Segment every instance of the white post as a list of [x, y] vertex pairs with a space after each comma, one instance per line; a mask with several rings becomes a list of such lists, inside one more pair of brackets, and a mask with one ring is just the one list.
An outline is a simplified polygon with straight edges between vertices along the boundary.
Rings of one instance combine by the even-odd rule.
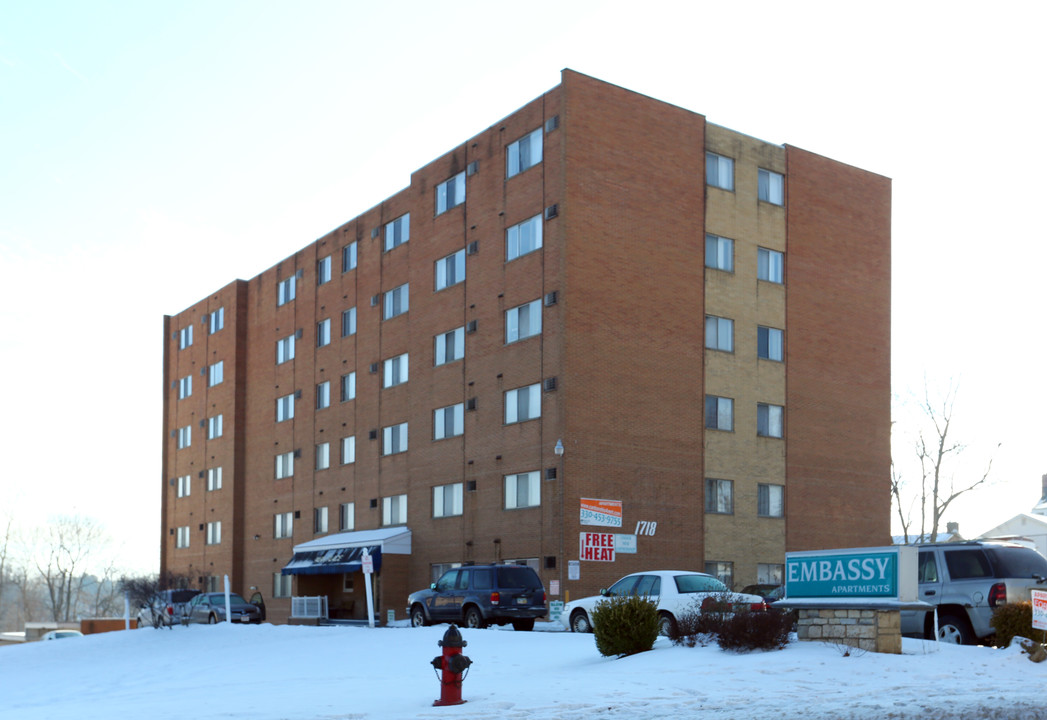
[[226, 574], [224, 578], [225, 606], [226, 620], [231, 623], [231, 611], [230, 588], [230, 583], [229, 576]]
[[362, 557], [362, 568], [365, 579], [365, 587], [368, 618], [368, 624], [370, 628], [374, 628], [375, 624], [371, 578], [373, 572], [373, 562], [371, 556], [365, 551]]
[[124, 612], [125, 630], [130, 630], [130, 613], [129, 592], [125, 590], [124, 598], [125, 604]]

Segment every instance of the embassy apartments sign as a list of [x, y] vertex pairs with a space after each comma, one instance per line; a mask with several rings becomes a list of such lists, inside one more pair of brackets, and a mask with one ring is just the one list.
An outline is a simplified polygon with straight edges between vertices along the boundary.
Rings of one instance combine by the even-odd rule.
[[900, 600], [915, 600], [916, 586], [916, 564], [917, 554], [915, 548], [903, 546], [864, 548], [786, 553], [786, 597], [790, 599], [799, 598], [890, 598]]

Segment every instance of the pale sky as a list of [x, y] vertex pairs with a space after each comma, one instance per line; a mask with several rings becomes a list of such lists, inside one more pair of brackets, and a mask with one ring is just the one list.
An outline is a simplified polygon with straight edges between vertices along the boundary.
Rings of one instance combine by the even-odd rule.
[[[408, 185], [411, 173], [559, 83], [560, 70], [566, 67], [705, 115], [709, 121], [774, 143], [793, 145], [893, 178], [892, 371], [898, 435], [912, 427], [908, 397], [922, 394], [925, 376], [933, 387], [959, 382], [954, 431], [971, 448], [957, 468], [961, 479], [981, 474], [983, 460], [994, 452], [993, 487], [971, 495], [946, 516], [972, 537], [1035, 505], [1047, 464], [1039, 404], [1045, 400], [1042, 269], [1047, 268], [1047, 245], [1042, 220], [1045, 190], [1043, 3], [903, 2], [558, 2], [189, 2], [0, 0], [0, 398], [0, 442], [6, 470], [0, 480], [0, 512], [28, 528], [59, 512], [97, 518], [115, 539], [113, 551], [127, 570], [156, 570], [159, 560], [163, 314], [175, 314], [236, 278], [248, 279]], [[899, 438], [894, 453], [905, 478], [916, 481], [911, 444]]]

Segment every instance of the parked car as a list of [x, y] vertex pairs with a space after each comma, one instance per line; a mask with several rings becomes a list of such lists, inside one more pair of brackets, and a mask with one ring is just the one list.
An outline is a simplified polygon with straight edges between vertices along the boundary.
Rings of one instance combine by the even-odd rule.
[[80, 631], [69, 629], [60, 629], [56, 630], [52, 630], [41, 636], [41, 641], [46, 641], [71, 638], [82, 637], [83, 635]]
[[[198, 594], [187, 604], [187, 615], [189, 623], [206, 623], [213, 624], [226, 620], [225, 594], [220, 592]], [[238, 593], [230, 593], [230, 609], [232, 621], [246, 623], [262, 623], [261, 611], [259, 607], [246, 601]]]
[[[941, 641], [960, 644], [972, 644], [994, 634], [990, 621], [995, 609], [1007, 603], [1031, 600], [1030, 589], [1047, 589], [1047, 559], [1035, 550], [1017, 543], [984, 541], [918, 545], [918, 599], [937, 607], [938, 619], [938, 637]], [[934, 612], [909, 610], [901, 612], [901, 633], [929, 638], [934, 638]]]
[[158, 627], [170, 627], [174, 624], [179, 623], [185, 613], [186, 604], [196, 596], [200, 594], [200, 590], [190, 589], [171, 589], [158, 592], [149, 600], [148, 604], [142, 606], [139, 611], [137, 617], [139, 628], [147, 626]]
[[783, 584], [757, 584], [744, 587], [741, 592], [744, 593], [757, 595], [761, 596], [768, 605], [769, 605], [783, 598], [785, 589]]
[[491, 624], [504, 625], [511, 622], [515, 630], [533, 630], [535, 619], [545, 617], [547, 613], [545, 589], [536, 572], [526, 565], [472, 565], [449, 570], [427, 589], [413, 593], [408, 597], [407, 611], [414, 627], [443, 622], [454, 622], [470, 628], [481, 628]]
[[760, 611], [766, 610], [766, 605], [760, 595], [731, 592], [723, 582], [713, 576], [703, 573], [683, 571], [652, 571], [635, 573], [623, 577], [607, 589], [601, 590], [599, 595], [587, 597], [566, 603], [559, 621], [573, 632], [592, 632], [592, 613], [594, 608], [607, 597], [623, 595], [639, 595], [646, 596], [656, 603], [660, 621], [660, 634], [667, 635], [675, 628], [677, 618], [689, 611], [702, 611], [725, 600], [730, 603], [733, 611], [751, 610]]

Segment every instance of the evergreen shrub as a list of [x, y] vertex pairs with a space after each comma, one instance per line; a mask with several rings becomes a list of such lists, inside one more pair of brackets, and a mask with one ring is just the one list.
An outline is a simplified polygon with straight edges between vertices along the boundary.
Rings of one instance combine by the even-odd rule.
[[619, 656], [630, 655], [651, 650], [659, 632], [659, 619], [655, 603], [644, 596], [621, 595], [609, 597], [597, 604], [592, 613], [593, 630], [598, 651], [605, 656]]
[[[1034, 640], [1032, 624], [1032, 606], [1030, 601], [1023, 602], [1009, 603], [997, 608], [994, 612], [990, 622], [995, 631], [995, 637], [994, 644], [999, 647], [1007, 647], [1016, 635]], [[1039, 639], [1043, 637], [1042, 632]]]

